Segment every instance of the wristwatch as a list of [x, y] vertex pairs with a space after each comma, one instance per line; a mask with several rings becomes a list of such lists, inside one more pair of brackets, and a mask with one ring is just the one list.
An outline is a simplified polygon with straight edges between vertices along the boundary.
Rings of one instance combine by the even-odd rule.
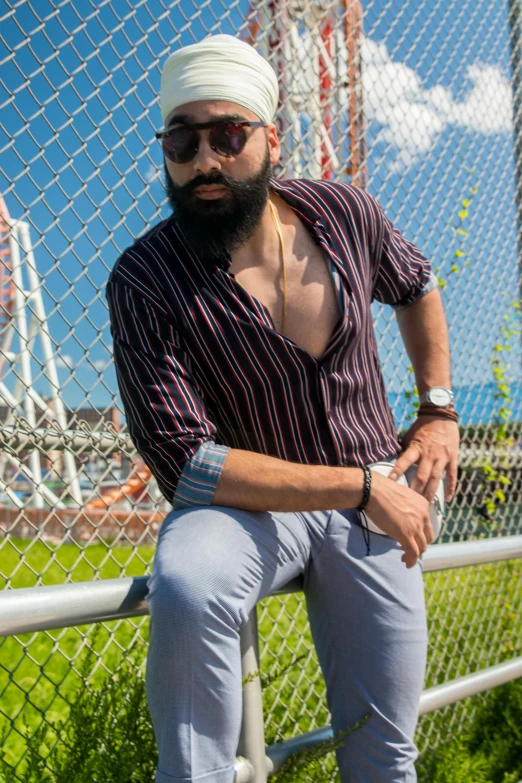
[[451, 390], [441, 386], [427, 390], [420, 397], [420, 405], [427, 403], [440, 408], [449, 408], [453, 405], [454, 395]]

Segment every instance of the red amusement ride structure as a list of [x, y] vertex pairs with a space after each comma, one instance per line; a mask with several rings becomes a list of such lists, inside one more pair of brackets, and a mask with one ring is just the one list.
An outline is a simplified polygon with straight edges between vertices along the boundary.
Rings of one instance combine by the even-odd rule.
[[321, 179], [348, 176], [353, 184], [366, 187], [366, 160], [361, 63], [362, 9], [360, 0], [337, 0], [331, 3], [320, 0], [254, 0], [250, 8], [246, 38], [272, 63], [279, 77], [281, 110], [277, 120], [282, 144], [282, 166], [288, 176]]

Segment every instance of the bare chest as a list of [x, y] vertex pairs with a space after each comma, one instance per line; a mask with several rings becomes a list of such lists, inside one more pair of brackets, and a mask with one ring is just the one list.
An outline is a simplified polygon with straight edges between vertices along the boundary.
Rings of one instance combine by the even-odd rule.
[[[242, 270], [236, 274], [236, 281], [265, 306], [272, 318], [276, 330], [300, 346], [318, 360], [323, 356], [341, 316], [337, 296], [330, 269], [330, 263], [320, 247], [310, 239], [301, 244], [297, 253], [286, 254], [286, 325], [283, 333], [283, 279], [281, 257], [275, 258], [274, 262]], [[230, 272], [235, 273], [233, 262]]]

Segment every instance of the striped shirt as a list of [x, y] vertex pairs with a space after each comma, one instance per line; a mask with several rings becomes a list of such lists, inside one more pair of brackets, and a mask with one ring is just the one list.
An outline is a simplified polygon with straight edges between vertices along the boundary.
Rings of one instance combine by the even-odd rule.
[[341, 316], [322, 357], [318, 359], [276, 331], [268, 309], [234, 280], [229, 253], [217, 261], [195, 256], [172, 215], [139, 239], [116, 262], [107, 285], [116, 372], [130, 436], [155, 477], [165, 498], [177, 508], [211, 503], [229, 448], [244, 449], [299, 463], [338, 466], [360, 466], [395, 457], [400, 449], [380, 369], [371, 311], [372, 299], [401, 308], [414, 303], [437, 284], [427, 259], [394, 228], [373, 197], [348, 183], [271, 179], [271, 188], [292, 207], [328, 259], [341, 306]]

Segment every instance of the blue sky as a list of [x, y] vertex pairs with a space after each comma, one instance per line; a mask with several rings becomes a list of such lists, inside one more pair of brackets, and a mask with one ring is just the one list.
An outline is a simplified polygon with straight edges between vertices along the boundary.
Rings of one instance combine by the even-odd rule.
[[[7, 44], [0, 42], [0, 84], [2, 169], [0, 188], [12, 217], [29, 219], [38, 269], [45, 279], [45, 301], [52, 337], [56, 341], [64, 400], [71, 408], [86, 404], [105, 406], [118, 396], [110, 349], [111, 341], [103, 288], [117, 255], [161, 215], [164, 196], [160, 178], [162, 155], [152, 134], [162, 126], [157, 101], [161, 66], [169, 49], [201, 38], [208, 32], [235, 32], [244, 22], [248, 3], [231, 3], [226, 14], [221, 3], [211, 0], [198, 8], [185, 0], [166, 10], [161, 2], [68, 2], [54, 12], [47, 0], [37, 3], [40, 21], [25, 2], [10, 14], [7, 0], [0, 0], [1, 34]], [[492, 348], [517, 288], [517, 257], [509, 93], [509, 59], [506, 3], [440, 1], [435, 4], [393, 0], [385, 4], [365, 2], [364, 43], [369, 189], [379, 199], [389, 216], [445, 273], [455, 260], [455, 250], [463, 249], [470, 264], [451, 279], [445, 297], [452, 336], [455, 384], [465, 389], [490, 383]], [[399, 392], [411, 383], [393, 320], [377, 307], [375, 313], [382, 359], [390, 391]], [[455, 235], [461, 202], [476, 188], [465, 222], [468, 238]], [[35, 389], [48, 395], [49, 387], [36, 360], [33, 364]], [[512, 356], [512, 379], [518, 382], [520, 359], [518, 348]]]

